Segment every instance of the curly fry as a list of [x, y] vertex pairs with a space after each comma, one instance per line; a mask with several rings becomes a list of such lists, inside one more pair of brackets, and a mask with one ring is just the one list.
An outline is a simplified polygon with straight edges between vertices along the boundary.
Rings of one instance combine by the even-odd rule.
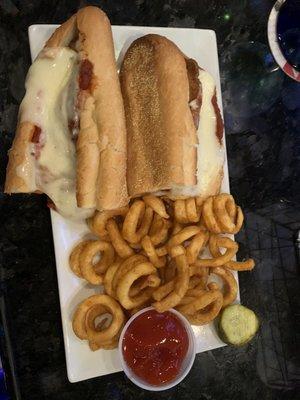
[[101, 211], [97, 211], [93, 217], [87, 220], [87, 222], [91, 231], [97, 236], [98, 236], [103, 240], [109, 240], [109, 235], [106, 229], [106, 224], [108, 220], [116, 216], [122, 216], [124, 217], [128, 211], [129, 207], [127, 206], [115, 210]]
[[216, 285], [208, 284], [208, 291], [203, 291], [194, 293], [198, 297], [191, 296], [187, 299], [188, 301], [184, 301], [185, 304], [179, 305], [176, 309], [180, 312], [185, 315], [190, 322], [195, 325], [203, 325], [208, 323], [214, 319], [219, 313], [222, 307], [223, 301], [223, 297], [221, 291], [216, 289]]
[[189, 222], [188, 218], [186, 214], [185, 200], [181, 199], [177, 199], [179, 200], [175, 200], [174, 205], [174, 214], [176, 222], [180, 223], [181, 224], [185, 224]]
[[207, 282], [209, 273], [209, 269], [204, 267], [199, 268], [195, 265], [190, 265], [189, 269], [190, 279], [189, 285], [189, 289], [206, 289]]
[[113, 246], [118, 255], [122, 258], [126, 258], [134, 254], [134, 251], [123, 238], [120, 232], [117, 224], [115, 220], [111, 219], [106, 223], [106, 228], [108, 232]]
[[147, 258], [144, 256], [140, 254], [135, 254], [122, 261], [121, 265], [119, 267], [113, 277], [112, 286], [112, 290], [115, 291], [118, 283], [126, 273], [136, 265], [141, 264], [139, 263], [147, 262]]
[[184, 228], [176, 234], [173, 236], [171, 238], [168, 242], [167, 245], [170, 249], [175, 246], [179, 245], [183, 243], [187, 240], [194, 236], [200, 232], [200, 228], [198, 226], [192, 225]]
[[183, 225], [177, 222], [175, 222], [173, 226], [172, 232], [171, 236], [173, 236], [180, 232], [183, 228]]
[[88, 243], [93, 242], [90, 240], [85, 240], [83, 241], [78, 243], [72, 251], [69, 258], [69, 264], [71, 269], [77, 276], [81, 278], [83, 277], [81, 272], [80, 263], [80, 255], [83, 249]]
[[178, 246], [171, 247], [170, 252], [169, 250], [169, 254], [171, 258], [175, 258], [181, 255], [185, 255], [185, 248], [181, 245], [176, 245]]
[[176, 264], [174, 259], [171, 259], [167, 265], [159, 270], [162, 274], [164, 284], [172, 280], [176, 275]]
[[149, 231], [149, 235], [152, 242], [154, 246], [155, 246], [166, 241], [168, 237], [168, 232], [171, 225], [172, 224], [168, 221], [162, 218], [157, 214], [155, 214]]
[[[232, 260], [225, 263], [224, 266], [231, 270], [242, 271], [251, 270], [255, 267], [255, 263], [253, 259], [249, 259], [242, 262], [232, 261]], [[212, 241], [209, 247], [211, 255], [215, 258], [219, 257], [222, 255], [220, 251], [216, 241]]]
[[[115, 253], [113, 246], [110, 243], [102, 241], [91, 241], [85, 245], [82, 250], [79, 257], [79, 261], [82, 277], [92, 284], [97, 285], [103, 283], [103, 275], [106, 271], [110, 264], [114, 261]], [[95, 256], [100, 253], [102, 258], [96, 263], [93, 262]]]
[[199, 208], [197, 207], [197, 203], [195, 198], [189, 198], [185, 200], [185, 202], [186, 214], [189, 221], [189, 223], [195, 223], [199, 221], [201, 216], [201, 212]]
[[189, 267], [186, 258], [184, 254], [175, 257], [176, 265], [176, 275], [174, 288], [171, 292], [167, 294], [167, 296], [160, 300], [153, 303], [153, 307], [159, 312], [163, 312], [177, 305], [185, 294], [188, 288], [189, 280]]
[[236, 234], [240, 230], [243, 223], [244, 217], [241, 208], [235, 204], [235, 202], [232, 196], [224, 193], [214, 197], [213, 204], [217, 219], [220, 227], [224, 233], [229, 233]]
[[175, 201], [174, 204], [174, 210], [175, 220], [179, 223], [184, 224], [191, 223], [195, 223], [199, 221], [200, 220], [201, 212], [201, 208], [199, 208], [197, 202], [196, 198], [189, 198], [185, 200], [181, 199]]
[[[131, 206], [124, 220], [122, 232], [123, 237], [130, 243], [136, 243], [140, 242], [143, 237], [147, 234], [150, 228], [153, 216], [153, 211], [151, 207], [145, 207], [145, 203], [140, 200], [135, 200]], [[140, 227], [138, 228], [139, 223], [140, 223]]]
[[141, 277], [147, 275], [156, 274], [156, 268], [152, 264], [148, 262], [144, 262], [136, 265], [126, 273], [123, 277], [118, 283], [116, 289], [116, 293], [119, 300], [122, 306], [126, 309], [131, 309], [137, 307], [142, 304], [150, 298], [153, 290], [152, 288], [147, 288], [134, 297], [130, 297], [130, 289], [135, 281]]
[[[186, 297], [190, 292], [191, 294], [191, 289], [196, 290], [202, 290], [206, 288], [207, 281], [208, 277], [208, 268], [198, 268], [194, 265], [189, 267], [189, 278], [188, 289], [186, 293]], [[176, 270], [172, 271], [172, 275], [168, 281], [163, 285], [156, 289], [153, 295], [154, 300], [159, 301], [168, 295], [174, 289], [176, 281]]]
[[160, 257], [158, 256], [155, 248], [149, 236], [145, 236], [142, 240], [141, 242], [142, 246], [150, 261], [156, 268], [160, 268], [164, 266], [166, 263], [166, 257], [164, 256]]
[[98, 344], [92, 341], [89, 341], [89, 346], [92, 351], [95, 351], [100, 349], [109, 350], [114, 349], [118, 347], [119, 337], [119, 335], [117, 335], [109, 341]]
[[149, 274], [151, 275], [143, 276], [140, 278], [134, 283], [130, 289], [129, 293], [130, 297], [134, 297], [139, 294], [142, 290], [148, 287], [153, 288], [155, 288], [159, 286], [161, 281], [158, 275], [156, 274]]
[[211, 269], [211, 273], [215, 274], [221, 277], [224, 283], [223, 305], [223, 307], [224, 307], [229, 304], [230, 304], [236, 299], [238, 290], [237, 283], [232, 273], [228, 270], [224, 268], [218, 267]]
[[168, 295], [174, 290], [175, 284], [175, 279], [174, 279], [170, 281], [161, 286], [154, 291], [152, 295], [153, 299], [157, 301], [160, 301]]
[[198, 259], [194, 262], [197, 266], [210, 267], [214, 267], [221, 266], [225, 264], [232, 259], [232, 257], [236, 254], [238, 250], [238, 246], [236, 242], [229, 238], [215, 235], [211, 235], [209, 241], [209, 247], [214, 246], [221, 247], [226, 249], [225, 253], [218, 257], [209, 259]]
[[[99, 349], [103, 349], [107, 350], [116, 348], [118, 345], [120, 333], [124, 325], [124, 321], [119, 332], [114, 336], [106, 341], [96, 342], [90, 340], [89, 342], [89, 346], [92, 351], [95, 351]], [[98, 305], [98, 306], [93, 308], [93, 311], [89, 311], [89, 316], [87, 313], [87, 320], [93, 318], [94, 318], [94, 326], [95, 324], [95, 319], [100, 316], [96, 314], [107, 314], [107, 310], [102, 306]], [[108, 322], [109, 318], [108, 317], [104, 317], [95, 327], [96, 331], [100, 331], [104, 329], [109, 326]]]
[[162, 257], [160, 256], [164, 256], [168, 254], [168, 250], [166, 246], [160, 246], [162, 247], [158, 247], [155, 249], [156, 251], [157, 256]]
[[221, 228], [220, 228], [213, 211], [213, 197], [209, 197], [204, 203], [203, 205], [202, 212], [202, 217], [205, 225], [210, 232], [217, 233], [222, 233]]
[[225, 268], [226, 267], [229, 269], [239, 271], [249, 271], [253, 269], [255, 265], [255, 261], [254, 260], [250, 258], [250, 259], [241, 262], [235, 261], [230, 261], [225, 264]]
[[217, 233], [230, 233], [234, 234], [238, 232], [242, 225], [244, 217], [241, 208], [235, 204], [233, 197], [231, 195], [223, 193], [219, 195], [211, 197], [206, 200], [203, 205], [202, 214], [204, 222], [207, 228], [210, 232]]
[[143, 199], [146, 205], [152, 208], [154, 212], [160, 216], [160, 217], [168, 219], [170, 217], [169, 216], [166, 211], [166, 209], [164, 203], [161, 198], [158, 197], [153, 195], [147, 195], [143, 197]]
[[[102, 294], [91, 296], [82, 302], [76, 309], [73, 319], [73, 329], [75, 334], [81, 339], [87, 339], [92, 343], [92, 347], [101, 347], [101, 343], [105, 344], [113, 339], [117, 335], [119, 334], [124, 322], [124, 315], [120, 306], [114, 299], [106, 295]], [[95, 318], [106, 313], [110, 313], [112, 316], [112, 320], [110, 324], [107, 328], [99, 327], [95, 327]]]
[[115, 292], [113, 286], [113, 280], [115, 275], [121, 264], [123, 260], [119, 258], [116, 261], [110, 265], [105, 274], [103, 282], [104, 288], [106, 293], [111, 296], [115, 298], [116, 298]]
[[200, 230], [192, 239], [190, 244], [188, 245], [186, 250], [187, 258], [189, 264], [194, 264], [196, 260], [203, 250], [207, 243], [209, 238], [209, 233], [206, 231], [202, 231]]

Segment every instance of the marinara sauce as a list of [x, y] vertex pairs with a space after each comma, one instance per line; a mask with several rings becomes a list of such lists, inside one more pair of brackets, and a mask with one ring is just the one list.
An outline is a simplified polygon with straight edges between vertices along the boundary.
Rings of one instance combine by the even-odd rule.
[[126, 363], [131, 370], [140, 378], [152, 385], [158, 385], [169, 382], [177, 376], [188, 350], [189, 344], [188, 334], [184, 326], [178, 317], [174, 313], [170, 312], [159, 313], [154, 310], [148, 310], [134, 319], [125, 332], [122, 343], [123, 356]]

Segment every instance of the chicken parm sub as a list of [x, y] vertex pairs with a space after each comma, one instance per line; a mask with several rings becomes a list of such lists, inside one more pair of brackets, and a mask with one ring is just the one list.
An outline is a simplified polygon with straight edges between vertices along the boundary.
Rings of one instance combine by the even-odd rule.
[[18, 123], [15, 137], [9, 156], [5, 188], [5, 193], [45, 193], [49, 197], [57, 211], [66, 217], [80, 219], [91, 215], [95, 209], [104, 210], [115, 209], [126, 205], [128, 201], [126, 181], [126, 127], [123, 104], [115, 60], [110, 22], [105, 13], [96, 7], [87, 7], [80, 10], [54, 32], [30, 68], [26, 80], [26, 94], [20, 106]]
[[194, 196], [206, 198], [219, 192], [223, 174], [224, 153], [223, 140], [223, 124], [216, 97], [216, 88], [212, 76], [198, 66], [195, 60], [187, 58], [173, 42], [159, 35], [151, 34], [137, 39], [131, 44], [124, 57], [120, 71], [121, 88], [124, 102], [127, 128], [127, 184], [130, 197], [136, 197], [146, 193], [165, 194], [172, 198], [184, 198]]

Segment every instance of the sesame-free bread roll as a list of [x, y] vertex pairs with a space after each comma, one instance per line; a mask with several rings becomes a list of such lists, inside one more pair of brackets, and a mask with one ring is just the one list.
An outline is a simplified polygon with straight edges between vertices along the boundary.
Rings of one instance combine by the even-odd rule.
[[186, 57], [173, 42], [160, 35], [150, 34], [135, 40], [125, 54], [120, 71], [121, 88], [124, 101], [127, 129], [127, 183], [130, 197], [134, 197], [147, 193], [166, 194], [173, 198], [183, 198], [191, 196], [205, 197], [218, 193], [223, 175], [223, 147], [222, 140], [223, 128], [221, 116], [216, 100], [215, 85], [211, 76], [199, 67], [195, 61]]

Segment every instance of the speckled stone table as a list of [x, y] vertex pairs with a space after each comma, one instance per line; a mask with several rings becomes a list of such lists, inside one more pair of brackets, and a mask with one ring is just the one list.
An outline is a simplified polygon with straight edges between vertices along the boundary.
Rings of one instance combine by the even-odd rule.
[[[146, 0], [60, 1], [0, 0], [0, 7], [0, 133], [0, 174], [1, 178], [0, 217], [1, 317], [1, 354], [8, 376], [8, 384], [12, 398], [34, 400], [153, 399], [237, 400], [276, 399], [299, 399], [300, 372], [299, 367], [300, 324], [299, 315], [300, 284], [299, 273], [299, 250], [296, 246], [295, 236], [300, 226], [300, 186], [299, 182], [300, 128], [300, 85], [285, 76], [274, 63], [267, 44], [266, 28], [267, 20], [273, 2], [264, 0], [230, 0], [226, 1], [198, 0], [178, 0], [172, 1]], [[74, 384], [67, 381], [52, 237], [49, 214], [44, 196], [3, 196], [3, 190], [7, 153], [12, 141], [16, 124], [18, 106], [24, 93], [24, 81], [30, 62], [27, 27], [35, 23], [60, 23], [79, 8], [88, 4], [98, 5], [108, 13], [112, 24], [189, 27], [215, 29], [217, 36], [219, 53], [231, 189], [234, 196], [246, 212], [246, 226], [236, 239], [240, 242], [240, 256], [249, 255], [257, 260], [257, 268], [252, 272], [240, 274], [241, 299], [243, 303], [256, 311], [261, 320], [260, 334], [247, 346], [239, 349], [227, 347], [197, 355], [195, 363], [189, 376], [177, 387], [161, 394], [152, 394], [135, 387], [120, 373]]]

